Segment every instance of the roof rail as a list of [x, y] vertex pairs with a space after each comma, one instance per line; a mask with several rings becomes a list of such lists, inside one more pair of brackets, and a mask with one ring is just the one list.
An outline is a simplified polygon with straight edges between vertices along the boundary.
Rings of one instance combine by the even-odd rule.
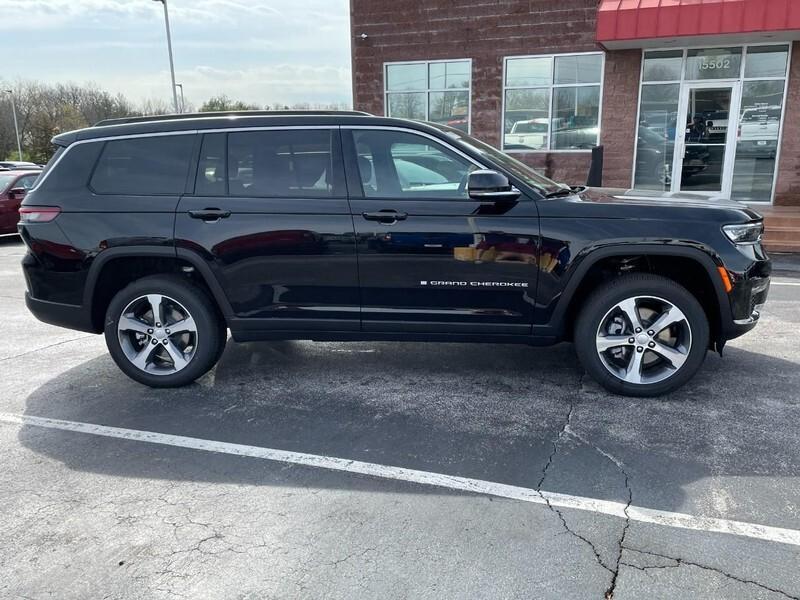
[[357, 111], [315, 110], [282, 110], [278, 111], [260, 110], [251, 110], [249, 111], [234, 111], [202, 112], [158, 115], [105, 119], [95, 123], [94, 127], [156, 121], [163, 121], [205, 118], [239, 116], [292, 116], [305, 115], [309, 116], [320, 115], [338, 115], [371, 116], [369, 112]]

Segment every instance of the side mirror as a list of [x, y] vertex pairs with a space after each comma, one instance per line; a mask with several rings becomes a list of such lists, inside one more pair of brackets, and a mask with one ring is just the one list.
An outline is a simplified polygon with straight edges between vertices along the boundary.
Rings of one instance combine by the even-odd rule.
[[515, 202], [521, 195], [520, 191], [513, 187], [506, 176], [494, 170], [476, 170], [469, 174], [467, 190], [470, 198], [481, 201], [494, 202]]
[[11, 200], [23, 199], [28, 191], [22, 187], [17, 187], [19, 188], [14, 188], [9, 191], [8, 195]]

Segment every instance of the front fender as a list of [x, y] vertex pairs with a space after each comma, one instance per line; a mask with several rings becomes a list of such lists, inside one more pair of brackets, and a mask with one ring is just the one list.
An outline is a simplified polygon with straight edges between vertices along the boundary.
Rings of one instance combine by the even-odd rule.
[[620, 242], [601, 246], [588, 246], [572, 259], [568, 268], [561, 278], [560, 289], [553, 292], [549, 303], [537, 304], [537, 314], [546, 317], [534, 325], [534, 335], [553, 335], [563, 340], [568, 325], [566, 319], [575, 295], [584, 279], [599, 262], [608, 258], [622, 256], [656, 256], [667, 257], [672, 256], [691, 259], [698, 263], [706, 273], [714, 290], [719, 308], [721, 321], [720, 325], [724, 328], [726, 323], [733, 323], [730, 303], [717, 269], [723, 264], [719, 256], [708, 248], [699, 244], [691, 244], [683, 242]]

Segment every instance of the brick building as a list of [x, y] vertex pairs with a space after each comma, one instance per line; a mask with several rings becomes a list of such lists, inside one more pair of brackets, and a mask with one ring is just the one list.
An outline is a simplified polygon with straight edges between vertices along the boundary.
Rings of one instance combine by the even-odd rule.
[[591, 148], [598, 144], [604, 147], [603, 186], [723, 194], [791, 219], [794, 210], [774, 207], [800, 206], [800, 43], [800, 0], [420, 0], [351, 0], [354, 108], [377, 114], [429, 120], [454, 125], [538, 168], [556, 180], [585, 184], [591, 160]]

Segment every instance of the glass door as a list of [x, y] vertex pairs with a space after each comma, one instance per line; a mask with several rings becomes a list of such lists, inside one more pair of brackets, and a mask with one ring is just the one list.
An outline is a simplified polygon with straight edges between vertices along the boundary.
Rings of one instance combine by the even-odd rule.
[[730, 195], [731, 190], [739, 106], [739, 82], [715, 82], [713, 83], [685, 84], [681, 91], [672, 178], [672, 191]]

